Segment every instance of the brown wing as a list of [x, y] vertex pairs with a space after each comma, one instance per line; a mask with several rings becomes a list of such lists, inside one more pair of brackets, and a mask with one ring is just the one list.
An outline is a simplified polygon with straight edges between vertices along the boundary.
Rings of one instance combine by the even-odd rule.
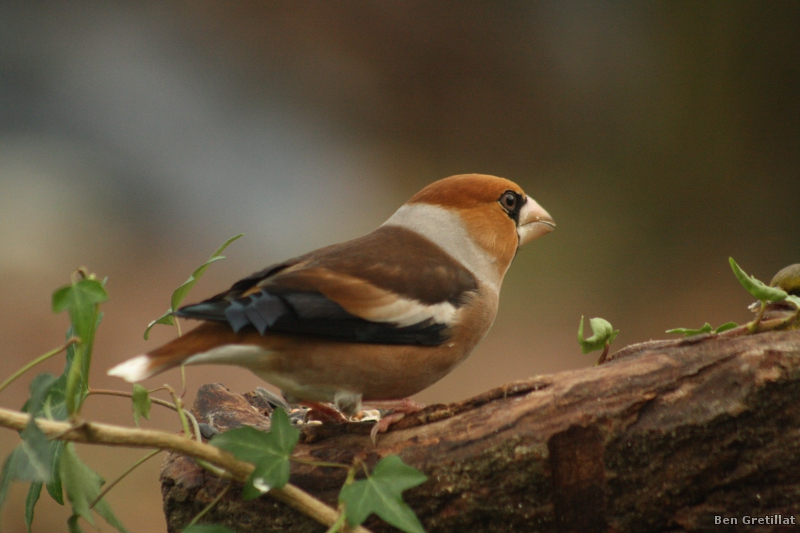
[[410, 231], [394, 227], [382, 227], [365, 237], [319, 250], [283, 263], [276, 264], [237, 282], [229, 290], [203, 302], [182, 308], [175, 314], [187, 318], [227, 322], [235, 331], [254, 326], [262, 335], [268, 332], [321, 336], [354, 342], [390, 344], [413, 344], [436, 345], [446, 340], [466, 294], [477, 289], [477, 283], [470, 273], [431, 242]]

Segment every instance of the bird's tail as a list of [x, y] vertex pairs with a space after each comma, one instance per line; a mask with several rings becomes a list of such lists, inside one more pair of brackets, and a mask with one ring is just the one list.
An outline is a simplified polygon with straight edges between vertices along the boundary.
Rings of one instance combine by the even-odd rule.
[[235, 341], [235, 334], [227, 324], [211, 322], [204, 322], [192, 331], [146, 354], [138, 355], [119, 364], [108, 370], [107, 374], [119, 377], [129, 382], [138, 382], [170, 369], [181, 365], [190, 357], [195, 354], [205, 352], [218, 346]]

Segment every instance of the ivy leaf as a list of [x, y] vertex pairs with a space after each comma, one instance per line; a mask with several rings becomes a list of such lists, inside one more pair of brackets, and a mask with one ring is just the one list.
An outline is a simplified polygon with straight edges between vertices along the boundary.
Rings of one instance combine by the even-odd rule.
[[[52, 384], [48, 384], [47, 374], [38, 375], [31, 383], [31, 397], [23, 407], [22, 411], [30, 413], [34, 418], [45, 417], [52, 420], [66, 420], [68, 415], [66, 403], [66, 384], [75, 356], [75, 347], [72, 345], [67, 348], [65, 370]], [[55, 501], [62, 505], [64, 504], [62, 487], [59, 469], [59, 460], [64, 442], [52, 439], [48, 444], [48, 452], [52, 460], [52, 469], [50, 479], [46, 485], [48, 492]], [[81, 380], [73, 401], [77, 404], [81, 403], [85, 395], [85, 388]], [[73, 337], [73, 331], [71, 327], [67, 333], [67, 338]]]
[[17, 480], [24, 480], [30, 477], [27, 468], [27, 461], [22, 456], [24, 453], [18, 444], [4, 462], [2, 470], [0, 473], [0, 508], [2, 508], [12, 481]]
[[181, 533], [234, 533], [234, 531], [226, 527], [221, 525], [211, 524], [196, 524], [183, 529]]
[[784, 300], [787, 296], [787, 293], [781, 289], [774, 287], [770, 287], [759, 280], [752, 276], [748, 276], [739, 266], [732, 257], [729, 257], [729, 263], [735, 275], [744, 288], [752, 295], [760, 301], [766, 301], [775, 302]]
[[41, 483], [50, 481], [54, 458], [49, 452], [49, 442], [36, 423], [32, 421], [19, 433], [22, 440], [5, 460], [0, 477], [0, 509], [3, 504], [12, 481], [16, 480], [23, 481], [31, 481], [39, 484], [41, 489]]
[[49, 495], [60, 505], [64, 505], [63, 493], [63, 489], [61, 480], [59, 467], [61, 454], [63, 450], [64, 445], [63, 441], [51, 441], [50, 452], [53, 458], [53, 469], [50, 481], [45, 484]]
[[30, 422], [20, 434], [22, 441], [18, 447], [21, 453], [20, 458], [20, 466], [25, 476], [16, 478], [38, 482], [49, 482], [51, 479], [51, 475], [54, 459], [49, 452], [49, 441], [41, 430], [34, 422]]
[[30, 391], [30, 396], [24, 407], [25, 411], [30, 413], [34, 419], [37, 416], [41, 417], [44, 412], [44, 406], [46, 401], [49, 397], [50, 392], [58, 380], [54, 375], [47, 373], [43, 373], [36, 376], [31, 382], [29, 387]]
[[55, 291], [52, 298], [52, 308], [55, 313], [68, 310], [74, 333], [81, 341], [75, 350], [75, 363], [67, 376], [66, 393], [66, 404], [67, 410], [70, 415], [77, 413], [83, 401], [76, 401], [76, 395], [81, 388], [85, 389], [87, 383], [94, 335], [102, 316], [99, 311], [99, 303], [107, 300], [108, 296], [101, 282], [92, 278], [84, 279]]
[[34, 516], [34, 508], [40, 496], [43, 483], [41, 482], [31, 482], [25, 502], [25, 520], [28, 533], [31, 533], [32, 529], [31, 528]]
[[702, 327], [697, 329], [683, 328], [677, 328], [666, 330], [666, 333], [673, 334], [682, 334], [687, 337], [700, 334], [711, 333], [712, 331], [712, 327], [709, 323], [705, 323]]
[[796, 308], [800, 309], [800, 297], [798, 296], [792, 295], [788, 295], [786, 299], [788, 301], [792, 303]]
[[250, 427], [237, 428], [215, 436], [210, 440], [211, 444], [231, 453], [238, 459], [255, 464], [255, 469], [248, 479], [243, 490], [243, 498], [247, 500], [255, 498], [273, 488], [283, 487], [289, 481], [289, 458], [299, 439], [300, 431], [292, 426], [285, 411], [279, 408], [272, 413], [270, 431], [265, 433]]
[[[66, 384], [75, 359], [76, 353], [75, 345], [69, 345], [66, 351], [66, 362], [64, 371], [49, 388], [42, 375], [35, 377], [31, 384], [31, 397], [21, 409], [25, 412], [29, 412], [36, 418], [45, 417], [52, 420], [62, 421], [67, 419], [68, 415], [66, 403]], [[82, 402], [85, 397], [86, 388], [85, 381], [86, 375], [81, 373], [78, 387], [74, 394], [73, 402], [78, 403]], [[45, 394], [40, 407], [35, 400], [36, 394]], [[69, 327], [66, 338], [73, 338], [73, 328]]]
[[735, 328], [739, 326], [737, 323], [730, 321], [732, 322], [727, 322], [717, 327], [714, 331], [715, 335]]
[[149, 332], [154, 326], [158, 324], [171, 326], [175, 326], [175, 320], [172, 314], [175, 311], [171, 308], [162, 315], [162, 316], [155, 320], [150, 322], [146, 328], [144, 335], [144, 339], [147, 340], [149, 339]]
[[180, 306], [182, 302], [199, 279], [212, 263], [225, 258], [221, 254], [231, 243], [245, 235], [239, 234], [229, 239], [213, 253], [209, 260], [195, 270], [184, 283], [177, 288], [173, 293], [171, 299], [171, 307], [162, 316], [148, 324], [144, 334], [144, 339], [148, 340], [150, 331], [155, 324], [175, 325], [173, 314]]
[[133, 385], [132, 402], [134, 423], [138, 426], [140, 418], [143, 417], [148, 420], [149, 420], [151, 401], [148, 390], [137, 383]]
[[428, 478], [423, 473], [404, 463], [397, 455], [390, 455], [381, 460], [376, 466], [371, 476], [342, 487], [338, 500], [344, 504], [347, 522], [353, 527], [362, 524], [370, 514], [374, 513], [388, 523], [407, 533], [425, 533], [421, 524], [411, 508], [402, 499], [402, 492], [425, 482]]
[[69, 312], [70, 319], [76, 334], [84, 343], [88, 342], [92, 335], [96, 320], [97, 304], [104, 302], [108, 299], [108, 295], [101, 282], [94, 279], [84, 279], [76, 283], [60, 288], [52, 294], [52, 308], [54, 313], [59, 313], [65, 310]]
[[13, 473], [16, 469], [17, 453], [18, 448], [15, 448], [12, 452], [6, 459], [3, 464], [2, 471], [0, 471], [0, 510], [5, 502], [9, 489], [14, 478]]
[[584, 338], [584, 317], [582, 316], [579, 326], [578, 335], [578, 339], [583, 353], [587, 354], [593, 351], [605, 349], [606, 344], [611, 344], [619, 332], [619, 330], [614, 330], [611, 324], [607, 321], [601, 318], [594, 318], [590, 319], [590, 325], [593, 332], [592, 336], [588, 338]]
[[705, 323], [702, 327], [697, 329], [683, 328], [677, 328], [666, 330], [666, 333], [673, 334], [682, 334], [686, 337], [702, 334], [712, 333], [716, 334], [736, 328], [738, 324], [734, 322], [727, 322], [714, 329], [712, 327], [709, 323]]
[[[94, 526], [94, 522], [90, 507], [99, 495], [104, 482], [103, 478], [83, 463], [77, 455], [74, 443], [66, 443], [61, 455], [59, 468], [65, 491], [72, 506], [73, 516], [69, 519], [68, 524], [70, 530], [80, 530], [77, 521], [77, 517], [82, 517]], [[122, 533], [129, 533], [114, 515], [107, 501], [102, 499], [92, 508], [110, 525]]]
[[84, 533], [83, 529], [80, 526], [79, 522], [80, 516], [78, 515], [72, 515], [67, 522], [68, 529], [68, 533]]
[[49, 481], [52, 468], [52, 459], [48, 452], [48, 440], [35, 423], [30, 423], [20, 434], [23, 440], [11, 453], [5, 460], [0, 477], [0, 508], [2, 508], [12, 481], [31, 481], [39, 484], [41, 489], [41, 483]]

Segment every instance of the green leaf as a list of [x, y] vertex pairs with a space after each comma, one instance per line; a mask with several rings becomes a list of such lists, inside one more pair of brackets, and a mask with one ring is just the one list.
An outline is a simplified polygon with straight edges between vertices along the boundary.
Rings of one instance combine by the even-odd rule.
[[666, 331], [666, 333], [673, 334], [682, 334], [687, 337], [700, 334], [711, 333], [712, 331], [712, 327], [709, 323], [705, 323], [702, 327], [698, 329], [682, 328], [677, 328], [671, 329]]
[[221, 525], [209, 524], [196, 524], [183, 529], [181, 533], [234, 533], [234, 531], [226, 527]]
[[39, 416], [41, 417], [44, 411], [44, 405], [49, 396], [50, 392], [58, 380], [54, 375], [47, 373], [41, 373], [34, 378], [29, 386], [30, 392], [30, 396], [24, 407], [25, 411], [31, 413], [34, 417]]
[[732, 257], [729, 257], [729, 263], [735, 275], [744, 288], [752, 295], [760, 301], [769, 301], [774, 302], [784, 300], [787, 296], [786, 292], [778, 288], [768, 286], [759, 280], [752, 276], [748, 276], [739, 266]]
[[578, 339], [583, 353], [587, 354], [593, 351], [605, 349], [606, 344], [611, 344], [619, 332], [619, 330], [614, 330], [611, 324], [607, 321], [601, 318], [594, 318], [590, 319], [590, 325], [593, 332], [592, 336], [585, 339], [583, 334], [584, 328], [584, 317], [582, 316], [579, 326], [578, 335]]
[[32, 524], [34, 516], [34, 508], [39, 499], [43, 483], [39, 482], [31, 482], [25, 502], [25, 520], [28, 533], [31, 533], [32, 529]]
[[[77, 528], [77, 516], [82, 517], [94, 526], [94, 522], [89, 505], [99, 496], [104, 479], [83, 463], [77, 455], [73, 443], [66, 443], [63, 449], [60, 462], [60, 472], [65, 491], [72, 506], [74, 523]], [[102, 498], [94, 507], [95, 512], [104, 518], [107, 523], [122, 533], [128, 533], [124, 526], [120, 523], [111, 510], [110, 505]]]
[[80, 515], [73, 515], [67, 520], [68, 532], [71, 533], [84, 533], [83, 529], [80, 527], [79, 523]]
[[352, 526], [360, 525], [370, 514], [375, 513], [385, 521], [407, 533], [424, 533], [424, 529], [413, 511], [402, 499], [402, 492], [425, 482], [428, 477], [405, 463], [396, 455], [390, 455], [381, 460], [376, 466], [371, 476], [343, 487], [339, 496], [340, 502], [344, 503], [347, 521]]
[[244, 234], [239, 234], [229, 239], [218, 248], [212, 255], [209, 260], [194, 271], [185, 282], [174, 291], [171, 300], [171, 306], [173, 310], [177, 309], [188, 294], [194, 285], [209, 267], [211, 263], [226, 258], [220, 254], [233, 242], [244, 236]]
[[800, 297], [793, 295], [788, 295], [786, 299], [788, 301], [792, 303], [796, 308], [800, 309]]
[[133, 417], [136, 425], [138, 426], [140, 418], [143, 417], [149, 421], [149, 416], [151, 404], [151, 400], [147, 389], [137, 383], [133, 385], [132, 401], [133, 407]]
[[24, 465], [26, 476], [17, 478], [39, 482], [49, 482], [51, 479], [51, 474], [54, 460], [49, 450], [49, 446], [50, 442], [38, 426], [34, 422], [30, 422], [20, 434], [23, 439], [19, 446], [22, 451], [21, 461], [26, 462]]
[[147, 340], [149, 339], [149, 332], [154, 326], [158, 324], [171, 326], [175, 325], [175, 320], [172, 314], [174, 312], [173, 309], [168, 309], [162, 316], [155, 320], [149, 323], [144, 333], [144, 339]]
[[60, 505], [64, 505], [63, 490], [59, 468], [61, 455], [64, 445], [64, 441], [52, 441], [51, 443], [50, 452], [53, 458], [53, 471], [51, 477], [51, 481], [45, 485], [49, 495]]
[[[68, 415], [66, 404], [66, 383], [75, 358], [74, 345], [67, 348], [65, 369], [61, 376], [50, 385], [46, 374], [39, 375], [31, 382], [31, 399], [23, 406], [23, 411], [28, 412], [35, 418], [45, 417], [54, 420], [66, 420]], [[48, 453], [52, 460], [52, 470], [50, 476], [50, 480], [46, 485], [49, 494], [60, 505], [64, 504], [63, 493], [59, 470], [59, 460], [63, 445], [62, 441], [53, 440], [48, 442]], [[82, 381], [80, 381], [73, 401], [79, 405], [85, 397], [85, 388]], [[72, 327], [67, 331], [67, 339], [73, 336]], [[43, 400], [37, 400], [38, 396], [43, 396]]]
[[281, 488], [289, 481], [289, 458], [299, 439], [300, 431], [291, 425], [287, 413], [282, 409], [276, 409], [272, 415], [270, 432], [264, 433], [250, 427], [237, 428], [213, 437], [209, 443], [233, 454], [237, 458], [254, 464], [256, 468], [247, 481], [243, 490], [243, 499], [252, 499], [274, 488]]
[[180, 306], [182, 302], [202, 275], [212, 263], [225, 258], [221, 254], [231, 243], [244, 236], [244, 234], [239, 234], [229, 239], [213, 253], [209, 260], [195, 270], [184, 283], [177, 288], [173, 293], [171, 299], [171, 307], [162, 316], [148, 324], [144, 334], [145, 341], [149, 338], [149, 333], [153, 326], [157, 324], [172, 325], [176, 324], [172, 315]]
[[16, 480], [40, 483], [46, 480], [50, 473], [50, 469], [46, 458], [42, 459], [42, 439], [46, 439], [36, 424], [29, 424], [21, 433], [23, 440], [11, 453], [4, 462], [0, 479], [0, 508], [2, 508], [12, 481]]
[[76, 395], [79, 389], [86, 386], [88, 378], [94, 334], [102, 316], [99, 312], [99, 303], [107, 300], [108, 296], [101, 282], [91, 279], [84, 279], [55, 291], [53, 295], [53, 311], [57, 313], [65, 310], [69, 312], [73, 332], [81, 341], [75, 350], [76, 365], [72, 367], [67, 379], [66, 392], [66, 404], [69, 414], [77, 413], [80, 409], [82, 402], [76, 402]]
[[[55, 420], [67, 420], [69, 413], [69, 403], [80, 406], [88, 393], [88, 368], [82, 372], [79, 360], [80, 347], [72, 345], [67, 348], [65, 369], [51, 390], [46, 401], [44, 415]], [[74, 388], [70, 391], [69, 402], [67, 392], [70, 376], [77, 376]], [[68, 336], [74, 332], [71, 327], [67, 332]]]
[[52, 300], [53, 312], [59, 313], [67, 309], [76, 335], [85, 343], [91, 338], [95, 324], [98, 304], [107, 300], [109, 296], [100, 281], [92, 279], [84, 279], [76, 283], [61, 288], [53, 293]]
[[709, 323], [705, 323], [700, 329], [681, 328], [677, 328], [666, 330], [666, 333], [673, 334], [681, 334], [687, 337], [702, 334], [714, 333], [717, 334], [738, 327], [738, 324], [734, 322], [727, 322], [714, 329], [712, 327]]
[[242, 496], [244, 500], [251, 500], [256, 498], [267, 492], [273, 488], [281, 488], [288, 482], [290, 473], [289, 465], [289, 461], [265, 460], [261, 460], [256, 464], [253, 472], [247, 481], [242, 491]]
[[[66, 401], [66, 385], [75, 357], [75, 345], [70, 345], [66, 351], [66, 362], [64, 371], [54, 383], [48, 387], [44, 374], [36, 377], [31, 384], [31, 398], [23, 407], [23, 411], [31, 413], [35, 418], [46, 417], [53, 420], [66, 420], [68, 416]], [[73, 398], [74, 403], [81, 403], [85, 397], [86, 387], [83, 381], [85, 376], [80, 374], [81, 380]], [[41, 408], [37, 405], [32, 405], [37, 394], [44, 394]], [[67, 338], [73, 337], [73, 331], [71, 327], [67, 332]]]
[[739, 326], [738, 325], [737, 323], [730, 321], [732, 322], [727, 322], [717, 327], [714, 331], [715, 335], [721, 333], [725, 331], [731, 330]]
[[16, 447], [9, 455], [4, 462], [2, 470], [0, 473], [0, 510], [5, 502], [9, 489], [14, 478], [13, 474], [16, 469], [17, 454], [19, 453]]

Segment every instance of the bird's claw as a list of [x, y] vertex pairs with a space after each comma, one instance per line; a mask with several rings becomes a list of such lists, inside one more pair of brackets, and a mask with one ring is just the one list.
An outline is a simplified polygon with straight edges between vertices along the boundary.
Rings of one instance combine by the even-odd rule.
[[396, 413], [391, 413], [381, 418], [373, 427], [370, 433], [370, 436], [374, 446], [377, 444], [377, 437], [379, 433], [385, 433], [392, 424], [395, 423], [404, 418], [406, 413], [402, 412], [394, 412]]

